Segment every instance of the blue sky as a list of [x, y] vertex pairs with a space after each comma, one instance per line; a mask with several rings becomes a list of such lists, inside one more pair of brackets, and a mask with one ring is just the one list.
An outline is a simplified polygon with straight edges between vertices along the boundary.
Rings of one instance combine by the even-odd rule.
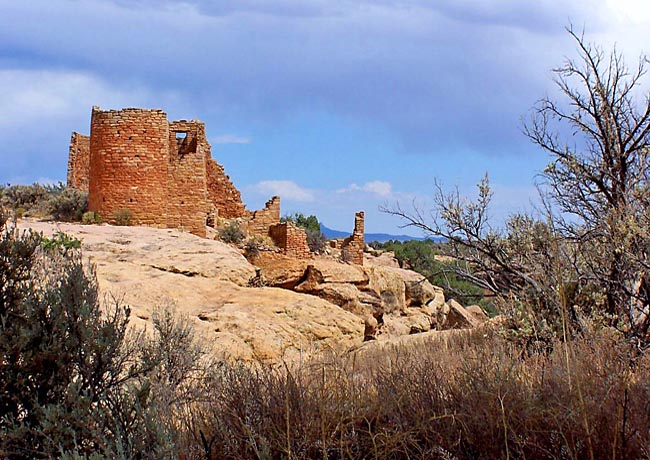
[[163, 108], [172, 119], [199, 119], [205, 122], [214, 158], [224, 165], [250, 210], [260, 208], [272, 194], [281, 194], [283, 213], [300, 212], [317, 215], [328, 227], [351, 231], [355, 210], [366, 210], [366, 231], [401, 233], [398, 220], [377, 210], [380, 205], [397, 201], [408, 206], [413, 200], [427, 208], [434, 178], [469, 195], [486, 170], [495, 189], [493, 216], [499, 221], [509, 212], [528, 208], [535, 195], [534, 176], [549, 160], [521, 135], [521, 124], [538, 98], [554, 92], [550, 70], [575, 54], [575, 45], [563, 28], [570, 22], [586, 31], [587, 39], [610, 48], [615, 43], [632, 64], [649, 41], [650, 7], [642, 0], [597, 1], [451, 0], [276, 0], [0, 0], [0, 183], [24, 183], [65, 180], [70, 132], [88, 132], [92, 104], [109, 110], [125, 107]]

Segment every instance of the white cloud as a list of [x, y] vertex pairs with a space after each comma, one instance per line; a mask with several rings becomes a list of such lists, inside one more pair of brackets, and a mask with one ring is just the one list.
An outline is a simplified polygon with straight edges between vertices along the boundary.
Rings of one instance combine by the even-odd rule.
[[627, 23], [631, 22], [637, 24], [643, 23], [647, 24], [650, 19], [650, 7], [646, 0], [607, 0], [606, 3], [614, 17], [622, 23]]
[[215, 144], [248, 144], [252, 141], [250, 138], [239, 136], [232, 134], [225, 134], [214, 137], [211, 141]]
[[389, 182], [376, 180], [368, 182], [360, 186], [355, 183], [353, 183], [347, 187], [337, 190], [337, 193], [345, 193], [353, 191], [361, 191], [374, 194], [382, 197], [387, 198], [392, 195], [392, 187]]
[[54, 120], [69, 116], [75, 117], [82, 113], [88, 120], [92, 105], [108, 105], [112, 107], [139, 106], [147, 99], [147, 92], [140, 88], [124, 91], [113, 87], [103, 80], [92, 75], [73, 71], [55, 71], [0, 69], [0, 93], [4, 95], [0, 100], [0, 113], [11, 114], [10, 116], [0, 118], [0, 127], [4, 129], [11, 127], [35, 125], [35, 120]]
[[315, 200], [315, 198], [312, 191], [301, 187], [293, 181], [285, 180], [268, 180], [260, 182], [253, 187], [258, 193], [269, 195], [278, 195], [284, 199], [302, 202], [311, 202]]

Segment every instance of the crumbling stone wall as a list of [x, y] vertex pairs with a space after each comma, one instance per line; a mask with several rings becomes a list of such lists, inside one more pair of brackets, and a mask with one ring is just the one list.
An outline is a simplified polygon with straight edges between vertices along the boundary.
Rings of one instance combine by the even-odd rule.
[[341, 250], [344, 240], [344, 238], [338, 238], [334, 239], [331, 239], [327, 241], [327, 242], [330, 247], [330, 248], [335, 249]]
[[72, 132], [69, 150], [67, 182], [67, 186], [75, 188], [82, 191], [88, 192], [89, 176], [90, 148], [90, 137], [76, 132]]
[[[215, 215], [228, 219], [242, 218], [250, 235], [269, 236], [272, 228], [280, 223], [280, 198], [276, 196], [267, 202], [264, 209], [253, 212], [246, 210], [239, 192], [225, 173], [224, 168], [211, 158], [211, 148], [207, 140], [204, 123], [194, 120], [168, 121], [166, 113], [158, 109], [153, 110], [133, 108], [106, 111], [94, 106], [92, 111], [90, 136], [72, 133], [68, 166], [68, 185], [89, 192], [89, 210], [98, 213], [106, 223], [116, 223], [116, 213], [129, 212], [132, 224], [183, 229], [200, 236], [206, 236], [206, 222], [214, 222]], [[277, 227], [274, 234], [280, 247], [288, 253], [301, 257], [309, 255], [305, 231], [289, 225]]]
[[269, 230], [269, 235], [277, 246], [283, 250], [284, 254], [294, 257], [303, 259], [310, 257], [311, 253], [307, 241], [307, 236], [306, 231], [302, 228], [297, 227], [293, 222], [283, 222], [278, 224], [271, 226]]
[[269, 235], [270, 228], [280, 222], [280, 197], [275, 196], [266, 202], [264, 209], [255, 211], [249, 214], [250, 218], [247, 225], [247, 230], [249, 234], [259, 236], [265, 236]]
[[241, 198], [239, 190], [234, 186], [229, 177], [225, 173], [224, 168], [214, 160], [208, 157], [206, 164], [207, 176], [207, 190], [211, 201], [214, 205], [219, 216], [228, 219], [245, 217], [246, 210]]
[[205, 126], [202, 122], [181, 120], [170, 123], [168, 139], [169, 151], [169, 162], [167, 188], [166, 225], [171, 228], [179, 228], [197, 235], [205, 236], [205, 228], [207, 216], [210, 207], [207, 188], [207, 181], [206, 160], [210, 154], [210, 146], [205, 135]]
[[342, 255], [344, 260], [359, 265], [363, 265], [363, 255], [365, 246], [364, 235], [364, 212], [360, 211], [355, 214], [355, 221], [354, 230], [351, 236], [345, 239], [342, 245]]
[[169, 168], [169, 125], [166, 114], [161, 110], [128, 109], [103, 111], [94, 106], [91, 119], [89, 179], [89, 210], [99, 213], [104, 221], [111, 223], [115, 221], [115, 214], [124, 210], [129, 210], [132, 224], [160, 227], [167, 227], [166, 209]]
[[132, 108], [105, 111], [93, 106], [90, 136], [72, 133], [68, 169], [68, 185], [89, 192], [89, 210], [99, 213], [105, 222], [114, 223], [116, 212], [129, 211], [132, 224], [183, 229], [204, 237], [206, 221], [216, 214], [226, 218], [252, 218], [256, 220], [254, 227], [260, 229], [279, 222], [279, 200], [277, 204], [277, 220], [274, 205], [258, 214], [247, 212], [240, 195], [221, 166], [211, 158], [211, 148], [207, 140], [204, 123], [194, 120], [168, 121], [166, 113], [161, 110], [153, 110]]

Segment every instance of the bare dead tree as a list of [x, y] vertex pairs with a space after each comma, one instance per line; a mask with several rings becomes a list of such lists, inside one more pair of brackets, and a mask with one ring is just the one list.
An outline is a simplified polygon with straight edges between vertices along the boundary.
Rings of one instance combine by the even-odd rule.
[[406, 211], [398, 205], [384, 210], [405, 219], [406, 225], [420, 228], [430, 235], [445, 238], [452, 256], [467, 262], [464, 278], [499, 295], [536, 297], [548, 305], [571, 311], [577, 302], [582, 310], [601, 309], [609, 324], [642, 341], [647, 340], [650, 324], [650, 224], [650, 95], [641, 93], [640, 87], [647, 70], [648, 58], [641, 56], [636, 67], [630, 69], [617, 49], [607, 54], [601, 47], [587, 43], [583, 34], [570, 27], [566, 29], [577, 45], [578, 59], [566, 59], [564, 65], [554, 70], [554, 80], [560, 95], [560, 103], [548, 97], [538, 101], [524, 127], [524, 134], [551, 156], [551, 162], [541, 174], [540, 192], [545, 212], [541, 219], [523, 215], [512, 216], [503, 229], [497, 231], [491, 227], [487, 217], [491, 194], [486, 177], [480, 184], [478, 198], [474, 201], [465, 200], [457, 192], [445, 194], [439, 184], [435, 184], [434, 211], [426, 217], [419, 209]]
[[563, 99], [562, 105], [545, 97], [537, 103], [532, 116], [524, 130], [529, 139], [551, 155], [552, 161], [541, 175], [545, 191], [543, 197], [553, 211], [552, 216], [554, 223], [564, 236], [577, 242], [584, 260], [577, 266], [582, 276], [592, 278], [605, 290], [605, 309], [615, 325], [624, 322], [636, 335], [646, 336], [650, 324], [645, 313], [650, 302], [643, 290], [635, 289], [647, 268], [650, 237], [647, 226], [650, 143], [650, 95], [639, 95], [641, 82], [647, 71], [648, 58], [641, 56], [636, 67], [630, 70], [620, 53], [615, 49], [607, 55], [601, 47], [586, 43], [583, 33], [579, 34], [571, 27], [568, 32], [577, 43], [579, 58], [566, 60], [563, 66], [554, 70], [556, 85]]
[[418, 228], [428, 235], [444, 239], [445, 243], [441, 248], [445, 255], [453, 258], [457, 262], [449, 266], [456, 277], [471, 283], [493, 296], [507, 298], [512, 301], [534, 303], [539, 307], [556, 311], [561, 307], [557, 300], [557, 287], [572, 279], [567, 272], [558, 274], [557, 253], [567, 250], [560, 243], [550, 221], [546, 222], [524, 214], [517, 214], [510, 217], [502, 229], [492, 228], [489, 218], [489, 208], [492, 196], [487, 174], [477, 186], [477, 197], [473, 200], [463, 197], [457, 189], [447, 194], [438, 180], [434, 184], [434, 209], [427, 215], [413, 203], [412, 209], [406, 210], [398, 203], [390, 208], [386, 207], [382, 210], [399, 217], [405, 222], [405, 226]]

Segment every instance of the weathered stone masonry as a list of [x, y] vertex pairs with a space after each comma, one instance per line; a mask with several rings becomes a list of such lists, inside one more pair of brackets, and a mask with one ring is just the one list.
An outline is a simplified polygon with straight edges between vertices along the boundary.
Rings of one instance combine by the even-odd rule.
[[307, 241], [307, 236], [305, 230], [296, 226], [296, 225], [291, 222], [283, 222], [270, 227], [269, 234], [272, 239], [277, 246], [283, 248], [283, 252], [287, 255], [302, 259], [310, 257], [311, 253]]
[[68, 186], [82, 190], [88, 191], [88, 175], [90, 156], [90, 137], [79, 133], [73, 132], [71, 137], [69, 153], [67, 182]]
[[[225, 173], [224, 168], [211, 157], [211, 148], [206, 136], [204, 122], [184, 120], [169, 122], [165, 111], [133, 108], [106, 111], [93, 106], [89, 136], [74, 132], [71, 137], [68, 166], [68, 186], [88, 192], [89, 210], [98, 213], [105, 222], [115, 223], [118, 212], [130, 212], [132, 224], [181, 229], [205, 237], [207, 223], [218, 217], [226, 219], [242, 219], [250, 235], [269, 236], [285, 254], [301, 258], [310, 256], [305, 230], [290, 223], [280, 223], [280, 198], [276, 196], [270, 199], [262, 210], [251, 212], [246, 209], [239, 192]], [[354, 233], [343, 242], [343, 259], [359, 264], [363, 264], [363, 211], [356, 216]]]
[[211, 157], [210, 146], [205, 135], [205, 125], [197, 120], [168, 122], [166, 113], [161, 110], [129, 109], [104, 111], [95, 106], [92, 111], [90, 136], [72, 133], [68, 171], [68, 185], [89, 192], [89, 210], [99, 213], [106, 222], [113, 222], [116, 212], [129, 210], [134, 224], [184, 229], [200, 236], [205, 236], [205, 227], [208, 215], [220, 215], [226, 218], [244, 217], [246, 212], [239, 193], [221, 167]]
[[212, 158], [208, 158], [206, 163], [208, 195], [210, 199], [215, 205], [219, 217], [228, 219], [244, 217], [247, 212], [241, 198], [240, 192], [235, 187], [230, 180], [229, 176], [226, 175], [223, 167]]
[[360, 211], [355, 214], [355, 222], [353, 234], [345, 239], [342, 244], [342, 254], [344, 260], [359, 265], [363, 265], [363, 257], [365, 245], [364, 236], [364, 212]]
[[165, 113], [161, 110], [126, 109], [117, 111], [103, 111], [93, 107], [90, 136], [89, 194], [89, 210], [99, 213], [105, 221], [112, 222], [117, 212], [127, 210], [132, 214], [132, 224], [167, 227], [168, 200], [169, 196], [167, 185], [171, 165], [169, 139], [169, 124]]
[[247, 233], [258, 236], [268, 236], [270, 228], [280, 222], [280, 197], [275, 196], [266, 202], [264, 209], [255, 211], [249, 214], [249, 220], [247, 226]]

